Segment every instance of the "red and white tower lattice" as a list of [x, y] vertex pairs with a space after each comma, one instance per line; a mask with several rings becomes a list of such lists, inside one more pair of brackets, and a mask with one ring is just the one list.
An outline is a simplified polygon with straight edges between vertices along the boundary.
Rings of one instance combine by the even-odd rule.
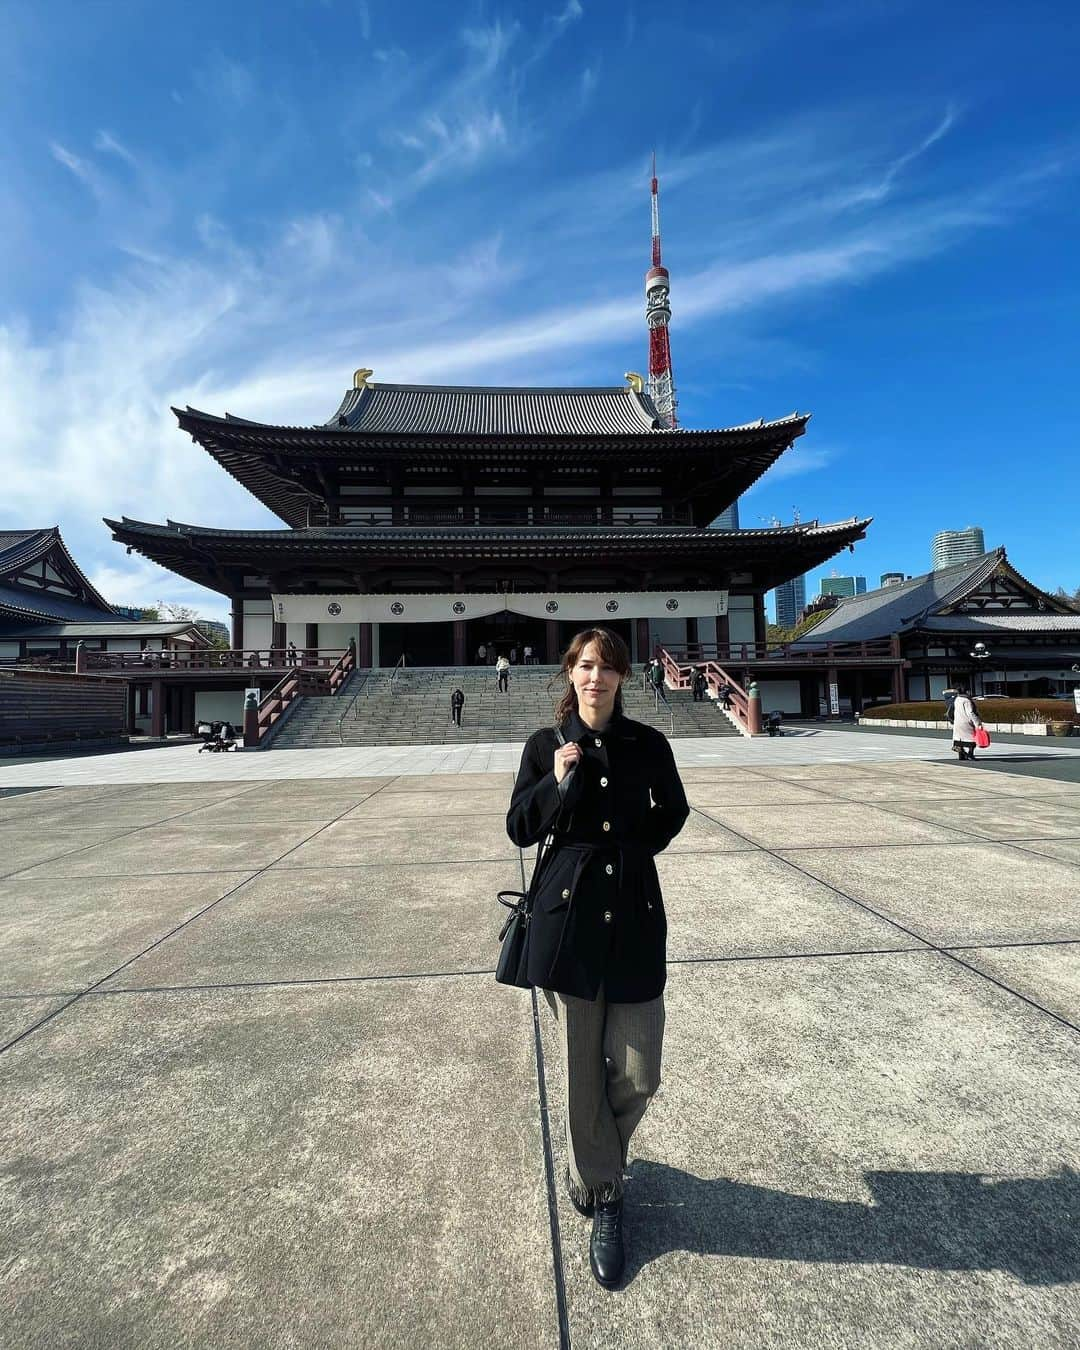
[[672, 369], [668, 327], [671, 315], [669, 295], [670, 283], [668, 270], [662, 265], [658, 193], [658, 184], [654, 153], [652, 168], [651, 191], [652, 245], [652, 264], [645, 277], [646, 315], [649, 331], [649, 393], [664, 425], [673, 428], [677, 426], [677, 406]]

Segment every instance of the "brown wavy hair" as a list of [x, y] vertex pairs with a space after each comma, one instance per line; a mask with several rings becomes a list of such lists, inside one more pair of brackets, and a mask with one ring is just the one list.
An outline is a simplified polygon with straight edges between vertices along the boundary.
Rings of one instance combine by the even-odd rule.
[[[584, 630], [575, 635], [561, 658], [561, 668], [555, 679], [561, 687], [565, 681], [565, 687], [556, 705], [554, 716], [555, 723], [561, 726], [577, 708], [577, 695], [570, 677], [570, 672], [578, 662], [584, 649], [591, 643], [596, 643], [603, 661], [618, 671], [622, 681], [632, 673], [630, 652], [624, 640], [617, 634], [608, 629], [596, 627]], [[623, 711], [621, 682], [615, 696], [615, 710], [619, 715]]]

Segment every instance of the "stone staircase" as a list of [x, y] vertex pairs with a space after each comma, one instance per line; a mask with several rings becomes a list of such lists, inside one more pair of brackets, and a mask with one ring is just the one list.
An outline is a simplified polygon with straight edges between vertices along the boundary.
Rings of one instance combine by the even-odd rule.
[[[512, 667], [509, 694], [497, 693], [494, 668], [471, 666], [390, 670], [357, 671], [335, 697], [304, 696], [270, 741], [270, 748], [281, 749], [369, 745], [440, 744], [524, 741], [535, 729], [551, 724], [556, 699], [552, 682], [558, 671], [554, 666]], [[676, 737], [739, 736], [729, 719], [710, 701], [694, 703], [689, 691], [667, 691], [670, 708], [655, 708], [653, 693], [643, 691], [640, 673], [624, 686], [624, 705], [627, 715]], [[455, 727], [450, 720], [450, 693], [459, 686], [465, 695], [462, 728]]]

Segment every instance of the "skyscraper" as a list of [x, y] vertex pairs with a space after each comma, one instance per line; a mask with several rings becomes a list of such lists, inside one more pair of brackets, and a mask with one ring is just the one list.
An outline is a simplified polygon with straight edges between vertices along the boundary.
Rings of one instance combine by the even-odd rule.
[[866, 593], [867, 585], [865, 576], [841, 576], [834, 573], [827, 577], [822, 577], [820, 581], [820, 595], [835, 595], [844, 598]]
[[806, 605], [805, 575], [798, 575], [775, 589], [776, 623], [780, 628], [791, 629], [796, 625]]
[[710, 528], [724, 530], [738, 530], [740, 526], [739, 521], [738, 500], [736, 499], [710, 523]]
[[986, 553], [983, 528], [976, 526], [970, 526], [963, 530], [948, 530], [940, 531], [934, 535], [932, 545], [932, 569], [936, 571], [980, 556]]
[[883, 587], [900, 584], [906, 579], [904, 572], [887, 572], [880, 575], [880, 586]]

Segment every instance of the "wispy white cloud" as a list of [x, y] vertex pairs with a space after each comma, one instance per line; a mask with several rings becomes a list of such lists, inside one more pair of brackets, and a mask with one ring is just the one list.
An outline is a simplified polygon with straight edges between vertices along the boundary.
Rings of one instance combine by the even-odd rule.
[[74, 153], [58, 142], [52, 141], [49, 148], [54, 159], [66, 168], [100, 201], [105, 196], [105, 189], [101, 176], [92, 164]]
[[[647, 246], [646, 172], [639, 160], [516, 198], [499, 186], [487, 230], [456, 248], [452, 204], [442, 203], [435, 226], [410, 208], [409, 187], [432, 161], [431, 174], [510, 150], [515, 128], [500, 100], [511, 96], [512, 39], [488, 31], [465, 48], [468, 65], [417, 106], [401, 133], [417, 138], [420, 163], [394, 185], [374, 178], [374, 161], [390, 153], [385, 141], [357, 167], [356, 198], [302, 213], [293, 208], [252, 244], [209, 209], [191, 222], [197, 241], [190, 249], [129, 225], [143, 196], [162, 197], [172, 210], [179, 190], [141, 149], [134, 175], [94, 162], [55, 140], [52, 156], [88, 188], [111, 197], [120, 262], [108, 280], [82, 281], [65, 312], [47, 333], [13, 318], [0, 331], [0, 522], [62, 525], [70, 546], [105, 592], [118, 601], [198, 600], [195, 589], [121, 552], [108, 538], [99, 516], [165, 517], [243, 528], [275, 523], [268, 513], [176, 429], [170, 402], [296, 425], [326, 419], [357, 365], [371, 366], [382, 381], [571, 382], [598, 368], [615, 382], [640, 352], [643, 329], [640, 272]], [[918, 136], [851, 131], [852, 119], [806, 116], [747, 137], [664, 157], [677, 341], [701, 329], [712, 346], [756, 339], [743, 320], [812, 294], [859, 285], [1023, 214], [1076, 160], [1067, 146], [986, 181], [950, 182], [934, 192], [927, 153], [957, 125], [953, 108]], [[840, 453], [814, 445], [794, 450], [764, 482], [820, 470]], [[96, 153], [134, 165], [121, 141], [103, 130], [93, 142]], [[357, 227], [357, 202], [364, 202], [371, 239]], [[392, 231], [375, 217], [394, 210]]]
[[110, 133], [103, 129], [96, 133], [93, 144], [95, 149], [100, 152], [117, 156], [131, 166], [136, 167], [137, 162], [135, 156]]
[[561, 12], [547, 16], [546, 21], [561, 30], [582, 17], [585, 10], [579, 0], [568, 0]]

